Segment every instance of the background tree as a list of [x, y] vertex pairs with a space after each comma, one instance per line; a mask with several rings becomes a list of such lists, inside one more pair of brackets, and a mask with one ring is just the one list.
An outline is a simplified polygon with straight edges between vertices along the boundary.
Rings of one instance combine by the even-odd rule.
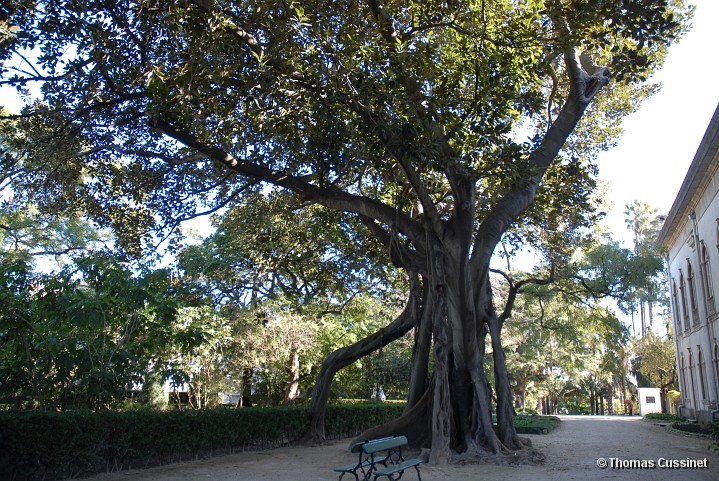
[[[278, 392], [274, 382], [268, 384], [269, 377], [278, 382], [287, 381], [284, 369], [292, 369], [284, 356], [295, 358], [289, 351], [276, 360], [277, 353], [284, 353], [288, 345], [280, 340], [285, 335], [297, 342], [296, 353], [310, 351], [320, 342], [320, 353], [326, 355], [344, 343], [355, 341], [388, 323], [388, 314], [396, 310], [405, 283], [384, 265], [386, 254], [363, 230], [353, 232], [346, 218], [321, 206], [300, 208], [286, 192], [248, 194], [248, 203], [234, 207], [215, 218], [216, 232], [199, 244], [185, 247], [180, 251], [179, 264], [194, 302], [210, 302], [228, 317], [233, 318], [260, 337], [252, 347], [262, 352], [244, 357], [258, 363], [245, 366], [245, 389], [253, 385], [252, 377], [256, 375], [259, 383], [253, 389], [265, 396], [269, 389]], [[319, 359], [308, 359], [310, 370], [316, 377]], [[339, 392], [360, 396], [364, 391], [355, 387], [347, 391], [345, 386]], [[291, 317], [304, 327], [294, 332]], [[366, 382], [376, 382], [373, 374]], [[268, 371], [270, 364], [274, 366], [272, 374]]]
[[553, 414], [564, 408], [578, 413], [584, 405], [590, 414], [599, 414], [605, 402], [610, 412], [614, 395], [622, 392], [614, 386], [627, 376], [623, 353], [629, 338], [627, 330], [615, 315], [606, 308], [598, 305], [587, 291], [583, 299], [565, 293], [559, 284], [543, 286], [528, 286], [523, 291], [513, 314], [506, 324], [507, 365], [515, 396], [522, 401], [525, 408], [536, 409], [547, 414]]
[[[321, 437], [321, 412], [334, 372], [405, 334], [413, 325], [432, 334], [434, 381], [426, 382], [427, 356], [414, 355], [412, 386], [425, 386], [424, 401], [404, 416], [402, 427], [419, 426], [417, 419], [432, 419], [432, 426], [411, 435], [417, 444], [431, 445], [430, 461], [445, 460], [450, 451], [519, 449], [523, 446], [513, 427], [510, 389], [501, 342], [502, 324], [492, 297], [489, 264], [496, 246], [514, 223], [548, 220], [553, 224], [583, 222], [594, 151], [608, 146], [620, 118], [653, 89], [639, 85], [662, 59], [665, 47], [679, 35], [687, 11], [681, 2], [562, 1], [491, 2], [350, 2], [343, 5], [319, 0], [295, 6], [272, 2], [181, 1], [166, 7], [139, 1], [101, 1], [86, 5], [49, 1], [13, 3], [2, 20], [7, 26], [0, 53], [5, 60], [39, 49], [38, 61], [16, 68], [4, 61], [3, 82], [20, 87], [42, 81], [43, 100], [27, 107], [19, 119], [30, 143], [50, 155], [27, 155], [21, 168], [26, 188], [46, 206], [77, 205], [100, 225], [114, 227], [120, 246], [137, 255], [151, 240], [149, 230], [169, 232], [182, 219], [243, 201], [244, 194], [264, 182], [290, 192], [298, 199], [346, 213], [355, 231], [366, 228], [390, 253], [393, 264], [406, 271], [410, 286], [407, 307], [395, 321], [363, 340], [327, 357], [313, 394], [314, 434]], [[486, 408], [491, 400], [483, 364], [488, 340], [492, 349], [498, 425], [495, 431]], [[426, 335], [414, 353], [429, 352]], [[526, 142], [517, 138], [521, 127], [530, 132]]]
[[163, 350], [157, 352], [157, 361], [153, 369], [159, 370], [163, 381], [169, 381], [173, 400], [179, 408], [184, 404], [180, 398], [180, 392], [187, 392], [187, 402], [191, 408], [198, 409], [217, 406], [219, 404], [218, 393], [235, 392], [232, 381], [227, 378], [228, 373], [239, 371], [235, 366], [243, 361], [238, 352], [239, 348], [236, 336], [244, 335], [246, 340], [248, 333], [234, 331], [231, 321], [224, 317], [210, 306], [182, 307], [179, 311], [174, 324], [167, 330], [172, 333], [172, 337]]
[[16, 406], [24, 405], [59, 410], [80, 405], [95, 409], [114, 407], [134, 385], [142, 383], [162, 346], [169, 340], [168, 327], [175, 314], [174, 294], [163, 271], [134, 276], [116, 261], [100, 256], [77, 259], [57, 274], [33, 274], [25, 262], [3, 259], [0, 319], [0, 395]]
[[[664, 217], [658, 215], [657, 209], [645, 203], [635, 200], [632, 204], [627, 206], [625, 213], [627, 226], [632, 230], [634, 237], [634, 249], [635, 261], [648, 266], [664, 265], [656, 240], [663, 224]], [[662, 269], [657, 269], [656, 273], [639, 280], [634, 289], [630, 300], [631, 304], [630, 310], [633, 324], [635, 311], [634, 304], [638, 304], [639, 317], [642, 336], [653, 327], [654, 307], [657, 303], [667, 308], [668, 302], [667, 291]]]
[[674, 343], [670, 336], [658, 336], [650, 329], [642, 338], [635, 338], [632, 347], [632, 352], [635, 356], [632, 360], [632, 370], [637, 378], [638, 386], [653, 386], [660, 388], [662, 412], [667, 412], [668, 406], [667, 391], [677, 388], [676, 361], [676, 351]]

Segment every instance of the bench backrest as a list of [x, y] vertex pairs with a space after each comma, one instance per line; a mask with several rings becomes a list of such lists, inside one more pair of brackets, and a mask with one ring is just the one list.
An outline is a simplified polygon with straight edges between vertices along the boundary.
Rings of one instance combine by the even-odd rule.
[[406, 445], [408, 441], [405, 436], [394, 436], [394, 437], [378, 439], [369, 441], [363, 444], [362, 447], [363, 451], [368, 454], [374, 453], [380, 451], [389, 449]]
[[363, 450], [364, 445], [370, 442], [376, 442], [391, 439], [397, 436], [390, 436], [382, 438], [374, 439], [367, 439], [354, 441], [350, 446], [350, 451], [353, 453], [357, 453]]
[[351, 453], [357, 453], [361, 451], [363, 446], [366, 442], [369, 442], [366, 440], [359, 440], [361, 441], [356, 441], [351, 444], [350, 449]]

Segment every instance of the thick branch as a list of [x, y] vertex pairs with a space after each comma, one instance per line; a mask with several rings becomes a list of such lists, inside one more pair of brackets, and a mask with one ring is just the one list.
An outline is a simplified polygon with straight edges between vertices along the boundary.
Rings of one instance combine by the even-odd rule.
[[590, 101], [600, 88], [609, 82], [609, 73], [607, 69], [599, 67], [591, 78], [581, 68], [577, 50], [573, 49], [565, 53], [565, 60], [569, 74], [571, 86], [564, 104], [556, 120], [547, 131], [538, 148], [533, 151], [529, 159], [534, 174], [525, 180], [516, 183], [484, 220], [478, 229], [472, 259], [472, 270], [477, 273], [477, 278], [482, 278], [488, 268], [489, 260], [495, 247], [512, 223], [527, 209], [534, 199], [541, 180], [582, 117]]
[[395, 266], [403, 268], [422, 275], [426, 275], [427, 266], [425, 254], [426, 248], [423, 243], [414, 242], [418, 251], [412, 251], [406, 246], [399, 242], [399, 240], [373, 219], [365, 216], [360, 216], [361, 221], [381, 244], [388, 248], [390, 255], [390, 259]]
[[219, 147], [208, 145], [189, 132], [177, 128], [170, 124], [155, 118], [150, 118], [150, 126], [183, 144], [200, 152], [234, 172], [260, 181], [264, 181], [287, 189], [300, 195], [306, 201], [318, 203], [327, 207], [345, 212], [360, 214], [377, 220], [393, 227], [406, 235], [415, 242], [422, 242], [424, 238], [424, 229], [415, 221], [408, 216], [378, 201], [362, 196], [353, 195], [336, 189], [319, 187], [311, 184], [306, 176], [296, 176], [283, 171], [274, 170], [252, 162], [237, 158]]

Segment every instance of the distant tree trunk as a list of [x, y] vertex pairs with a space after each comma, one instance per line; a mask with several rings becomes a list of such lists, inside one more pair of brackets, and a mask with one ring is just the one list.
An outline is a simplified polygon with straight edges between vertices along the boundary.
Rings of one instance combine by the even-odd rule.
[[653, 304], [651, 299], [648, 299], [648, 311], [649, 327], [652, 328], [653, 326]]
[[624, 413], [627, 414], [626, 393], [626, 379], [623, 375], [620, 381], [620, 399], [621, 403], [624, 407]]
[[646, 331], [646, 320], [645, 303], [644, 299], [640, 297], [639, 301], [640, 309], [641, 330], [641, 335], [644, 336]]
[[241, 407], [252, 407], [251, 392], [252, 384], [253, 372], [251, 368], [245, 368], [242, 372], [242, 389], [238, 406]]
[[295, 345], [291, 349], [288, 362], [288, 367], [289, 381], [285, 392], [284, 405], [293, 405], [295, 402], [299, 394], [300, 367], [299, 354], [299, 350]]

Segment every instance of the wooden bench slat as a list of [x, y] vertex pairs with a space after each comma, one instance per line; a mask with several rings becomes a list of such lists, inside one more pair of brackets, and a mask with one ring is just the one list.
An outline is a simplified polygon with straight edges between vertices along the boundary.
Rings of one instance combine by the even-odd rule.
[[373, 473], [376, 477], [379, 476], [384, 476], [398, 472], [404, 470], [408, 468], [417, 466], [422, 463], [422, 460], [418, 458], [412, 458], [397, 464], [390, 465], [385, 468], [373, 471]]
[[352, 472], [356, 470], [359, 467], [357, 463], [353, 463], [355, 464], [350, 464], [343, 466], [333, 468], [333, 471], [338, 472]]

